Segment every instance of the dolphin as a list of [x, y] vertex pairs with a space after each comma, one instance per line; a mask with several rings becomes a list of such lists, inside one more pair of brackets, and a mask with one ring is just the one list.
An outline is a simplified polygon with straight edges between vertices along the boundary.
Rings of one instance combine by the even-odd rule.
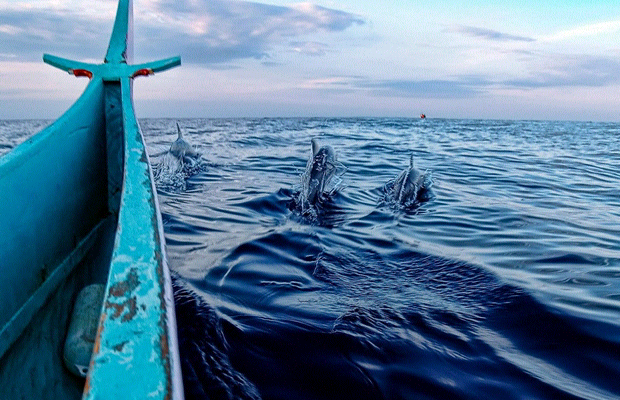
[[308, 161], [304, 175], [302, 177], [303, 192], [305, 196], [305, 200], [310, 204], [315, 204], [321, 200], [321, 196], [325, 189], [329, 184], [334, 176], [336, 171], [336, 156], [334, 150], [329, 146], [320, 146], [316, 139], [311, 139], [312, 155]]
[[169, 152], [180, 160], [185, 160], [187, 156], [193, 159], [197, 159], [200, 155], [188, 142], [184, 140], [181, 129], [177, 122], [178, 137], [172, 144], [170, 148]]
[[410, 159], [410, 166], [401, 172], [392, 185], [392, 191], [395, 201], [403, 205], [407, 205], [417, 201], [425, 200], [432, 184], [432, 179], [429, 172], [420, 173], [414, 166], [413, 153]]

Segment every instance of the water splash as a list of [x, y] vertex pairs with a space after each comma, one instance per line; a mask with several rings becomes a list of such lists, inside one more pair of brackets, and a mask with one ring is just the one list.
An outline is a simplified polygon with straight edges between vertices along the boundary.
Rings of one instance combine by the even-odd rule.
[[422, 173], [416, 168], [414, 158], [413, 152], [410, 157], [409, 167], [405, 168], [395, 179], [389, 181], [385, 186], [384, 190], [386, 194], [386, 198], [390, 203], [407, 208], [415, 208], [422, 202], [429, 200], [432, 196], [431, 188], [433, 184], [432, 172], [428, 170]]
[[200, 172], [206, 170], [207, 166], [207, 162], [200, 157], [191, 157], [187, 156], [180, 158], [175, 157], [171, 152], [166, 152], [161, 156], [161, 160], [154, 165], [154, 176], [157, 188], [177, 192], [184, 191], [187, 186], [187, 179]]

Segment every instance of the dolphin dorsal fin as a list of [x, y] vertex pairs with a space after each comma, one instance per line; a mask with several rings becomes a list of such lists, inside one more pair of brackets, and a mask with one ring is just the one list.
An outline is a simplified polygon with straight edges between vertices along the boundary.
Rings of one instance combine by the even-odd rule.
[[311, 141], [312, 151], [313, 156], [314, 156], [318, 153], [319, 149], [319, 144], [317, 140], [318, 139], [313, 138]]
[[177, 140], [183, 138], [181, 129], [177, 121], [176, 125], [177, 125], [178, 136]]
[[410, 157], [410, 168], [414, 168], [414, 154], [412, 153]]

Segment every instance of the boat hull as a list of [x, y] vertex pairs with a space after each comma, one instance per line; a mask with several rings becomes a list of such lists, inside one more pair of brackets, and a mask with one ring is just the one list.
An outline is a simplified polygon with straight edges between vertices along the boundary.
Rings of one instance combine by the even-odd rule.
[[[170, 274], [166, 262], [162, 224], [146, 148], [134, 111], [132, 97], [132, 79], [180, 65], [179, 57], [138, 65], [130, 65], [132, 0], [119, 0], [117, 15], [105, 63], [96, 65], [45, 55], [44, 61], [77, 76], [89, 76], [90, 83], [75, 104], [57, 121], [0, 159], [0, 249], [0, 295], [5, 303], [0, 310], [0, 399], [66, 398], [107, 399], [127, 398], [146, 399], [183, 399], [183, 393]], [[92, 355], [85, 380], [72, 375], [63, 363], [63, 348], [74, 303], [81, 289], [93, 283], [103, 283], [105, 288]]]
[[81, 386], [58, 363], [73, 302], [80, 289], [88, 282], [106, 282], [111, 251], [110, 239], [116, 231], [115, 217], [109, 214], [106, 128], [104, 106], [105, 89], [102, 82], [93, 82], [71, 108], [54, 123], [0, 159], [0, 204], [4, 205], [0, 217], [0, 260], [2, 275], [0, 285], [3, 301], [0, 318], [0, 398], [59, 398], [75, 392]]

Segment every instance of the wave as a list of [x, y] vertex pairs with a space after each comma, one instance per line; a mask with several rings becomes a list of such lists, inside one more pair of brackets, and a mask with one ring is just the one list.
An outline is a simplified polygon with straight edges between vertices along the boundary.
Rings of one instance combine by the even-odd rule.
[[[188, 178], [186, 189], [160, 191], [169, 260], [201, 302], [179, 319], [180, 330], [194, 323], [192, 313], [209, 313], [207, 325], [186, 335], [205, 353], [199, 358], [215, 358], [202, 367], [216, 382], [229, 379], [218, 375], [233, 374], [235, 382], [247, 382], [263, 399], [400, 398], [513, 399], [620, 398], [620, 332], [618, 325], [618, 202], [613, 178], [617, 177], [615, 125], [535, 122], [359, 119], [273, 119], [265, 120], [189, 120], [195, 142], [210, 147], [210, 157], [219, 165]], [[339, 188], [312, 210], [301, 206], [299, 178], [307, 164], [308, 138], [317, 137], [339, 148], [338, 160], [348, 167]], [[430, 165], [437, 180], [431, 199], [405, 208], [390, 200], [387, 183], [402, 171], [402, 161], [413, 152], [423, 164]], [[162, 144], [170, 122], [161, 126]], [[208, 383], [201, 386], [209, 397]]]
[[173, 277], [173, 290], [175, 301], [175, 308], [177, 320], [181, 322], [178, 326], [178, 336], [185, 395], [185, 399], [220, 399], [259, 400], [260, 396], [254, 385], [241, 374], [235, 371], [230, 362], [228, 354], [229, 349], [222, 332], [221, 324], [214, 310], [210, 307], [180, 280]]

